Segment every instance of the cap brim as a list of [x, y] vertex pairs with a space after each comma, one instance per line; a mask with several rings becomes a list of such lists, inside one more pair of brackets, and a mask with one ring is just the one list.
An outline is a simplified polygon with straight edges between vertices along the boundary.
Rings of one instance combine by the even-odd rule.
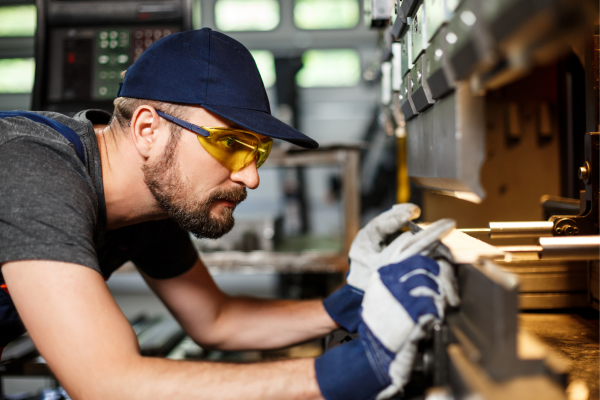
[[254, 132], [265, 135], [270, 137], [284, 140], [304, 148], [315, 149], [319, 147], [318, 143], [312, 139], [269, 114], [265, 112], [253, 110], [220, 106], [201, 104], [202, 107], [243, 127]]

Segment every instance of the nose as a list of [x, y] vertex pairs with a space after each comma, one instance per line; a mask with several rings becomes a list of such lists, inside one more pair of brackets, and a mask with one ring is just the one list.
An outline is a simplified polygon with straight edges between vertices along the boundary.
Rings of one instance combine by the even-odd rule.
[[242, 169], [238, 171], [231, 173], [230, 178], [233, 181], [246, 187], [250, 189], [255, 189], [259, 186], [260, 180], [256, 165], [256, 158], [252, 162]]

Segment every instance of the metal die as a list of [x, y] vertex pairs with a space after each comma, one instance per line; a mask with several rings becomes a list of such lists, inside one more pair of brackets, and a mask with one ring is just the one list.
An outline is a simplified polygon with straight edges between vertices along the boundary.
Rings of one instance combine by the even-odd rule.
[[539, 3], [529, 0], [494, 0], [490, 1], [482, 2], [481, 7], [481, 16], [490, 26], [491, 33], [496, 41], [500, 41], [509, 36], [524, 23], [532, 18], [532, 16], [542, 8], [544, 3]]
[[447, 21], [449, 20], [458, 6], [460, 2], [460, 0], [445, 0], [445, 8]]
[[425, 15], [426, 25], [426, 29], [425, 40], [429, 43], [442, 26], [446, 20], [447, 15], [445, 6], [446, 0], [424, 0]]
[[448, 63], [445, 51], [445, 37], [446, 31], [443, 27], [434, 37], [429, 47], [425, 53], [425, 57], [423, 61], [427, 78], [427, 83], [433, 99], [439, 99], [451, 91], [454, 86], [454, 79], [451, 73], [451, 68], [445, 67]]
[[392, 35], [395, 40], [399, 40], [404, 34], [408, 28], [408, 20], [407, 15], [404, 15], [401, 11], [401, 7], [402, 1], [396, 0], [396, 14], [397, 16], [392, 27]]
[[400, 4], [400, 6], [398, 10], [398, 18], [400, 18], [404, 20], [409, 21], [409, 17], [411, 17], [415, 8], [418, 4], [419, 0], [402, 0]]
[[475, 69], [478, 63], [480, 56], [474, 33], [475, 31], [474, 27], [476, 20], [475, 14], [472, 10], [471, 5], [472, 1], [467, 1], [459, 6], [454, 16], [447, 26], [447, 30], [445, 36], [445, 48], [450, 61], [450, 65], [457, 80], [462, 80], [469, 76]]
[[406, 124], [407, 138], [407, 159], [408, 175], [414, 183], [442, 193], [467, 199], [466, 194], [473, 201], [479, 201], [485, 197], [485, 192], [479, 180], [481, 166], [485, 158], [485, 115], [484, 98], [474, 96], [467, 82], [458, 82], [455, 91], [436, 102], [435, 106], [429, 108]]
[[411, 59], [414, 64], [425, 48], [424, 43], [425, 31], [425, 27], [426, 23], [425, 18], [424, 5], [420, 4], [412, 20], [412, 24], [410, 28], [411, 34]]
[[418, 58], [410, 74], [412, 88], [411, 93], [411, 97], [416, 110], [420, 112], [429, 107], [435, 102], [432, 97], [427, 82], [423, 63], [425, 59], [425, 55]]
[[406, 75], [408, 76], [402, 80], [399, 96], [400, 102], [400, 106], [406, 121], [418, 114], [415, 108], [411, 98], [410, 87], [411, 86], [410, 81], [410, 75]]
[[412, 66], [412, 63], [410, 59], [410, 47], [409, 43], [410, 33], [409, 29], [404, 35], [400, 42], [401, 44], [401, 59], [400, 63], [401, 73], [401, 77], [404, 77], [408, 72]]

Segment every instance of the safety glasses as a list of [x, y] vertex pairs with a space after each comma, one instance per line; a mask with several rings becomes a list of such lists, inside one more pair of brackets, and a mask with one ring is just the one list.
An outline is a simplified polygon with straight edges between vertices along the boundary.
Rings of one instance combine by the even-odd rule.
[[261, 138], [252, 132], [244, 130], [238, 129], [215, 127], [203, 127], [193, 124], [157, 110], [157, 114], [163, 118], [197, 134], [199, 142], [209, 154], [232, 172], [239, 171], [248, 165], [256, 158], [257, 169], [265, 162], [270, 153], [273, 142], [271, 138]]

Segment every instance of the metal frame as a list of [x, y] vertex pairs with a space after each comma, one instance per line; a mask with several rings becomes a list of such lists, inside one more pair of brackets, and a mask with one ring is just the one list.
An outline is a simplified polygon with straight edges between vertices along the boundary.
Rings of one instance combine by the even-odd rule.
[[360, 163], [360, 149], [355, 147], [346, 147], [344, 148], [335, 148], [315, 150], [306, 150], [290, 152], [286, 153], [282, 152], [273, 151], [265, 163], [263, 167], [292, 167], [326, 165], [336, 165], [342, 167], [342, 197], [344, 201], [344, 219], [345, 223], [344, 246], [344, 251], [346, 255], [349, 251], [351, 244], [360, 228], [360, 175], [359, 171]]

